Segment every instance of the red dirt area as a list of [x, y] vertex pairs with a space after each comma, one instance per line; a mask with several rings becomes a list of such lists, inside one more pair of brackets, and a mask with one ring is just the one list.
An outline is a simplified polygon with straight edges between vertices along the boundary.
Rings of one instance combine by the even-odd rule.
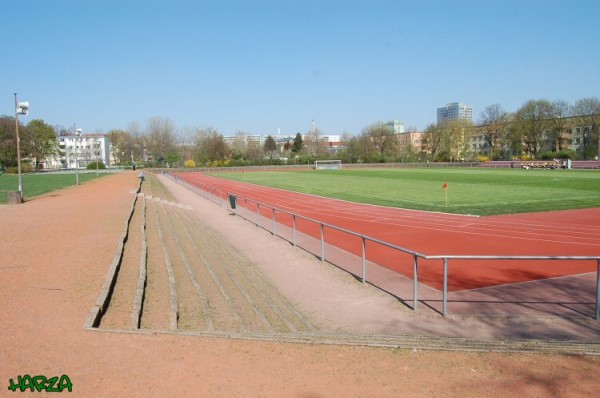
[[[569, 397], [592, 396], [597, 393], [600, 364], [598, 357], [407, 350], [350, 346], [299, 344], [160, 333], [101, 332], [83, 329], [83, 325], [96, 299], [114, 255], [138, 180], [136, 173], [123, 172], [31, 200], [21, 205], [0, 207], [0, 396], [11, 396], [10, 381], [17, 382], [19, 376], [68, 377], [73, 387], [69, 397], [150, 397], [171, 396], [244, 397], [402, 397], [467, 397], [500, 396]], [[215, 206], [205, 200], [194, 206]]]
[[[223, 194], [227, 192], [262, 203], [261, 214], [268, 219], [272, 217], [271, 206], [403, 247], [427, 255], [578, 256], [600, 256], [600, 208], [530, 214], [517, 214], [506, 216], [477, 217], [417, 211], [353, 203], [217, 178], [196, 173], [179, 173], [177, 177], [194, 183], [218, 187]], [[451, 277], [448, 283], [449, 292], [593, 272], [597, 270], [597, 260], [573, 261], [554, 261], [462, 260], [451, 260]], [[367, 259], [407, 276], [413, 276], [412, 257], [370, 242], [367, 247]], [[419, 281], [439, 290], [443, 288], [443, 270], [441, 260], [421, 260], [419, 266]], [[362, 254], [360, 239], [330, 229], [326, 231], [326, 241], [358, 256]], [[320, 225], [300, 220], [297, 229], [320, 240]], [[292, 219], [281, 214], [279, 219], [290, 228]], [[247, 207], [255, 213], [256, 205], [250, 202]], [[240, 201], [242, 207], [246, 202]]]

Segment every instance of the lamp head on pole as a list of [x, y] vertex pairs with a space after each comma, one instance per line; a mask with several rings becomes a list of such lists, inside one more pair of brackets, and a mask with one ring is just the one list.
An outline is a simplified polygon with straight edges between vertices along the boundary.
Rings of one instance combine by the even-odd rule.
[[23, 102], [19, 102], [16, 110], [17, 114], [22, 115], [27, 115], [29, 110], [29, 102], [27, 101]]

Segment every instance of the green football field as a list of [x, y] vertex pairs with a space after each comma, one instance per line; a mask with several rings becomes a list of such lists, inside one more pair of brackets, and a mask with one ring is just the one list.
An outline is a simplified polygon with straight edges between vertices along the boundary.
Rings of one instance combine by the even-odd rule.
[[[46, 173], [22, 174], [23, 194], [25, 200], [35, 197], [76, 184], [76, 177], [75, 173], [70, 172], [68, 173]], [[18, 191], [18, 175], [12, 174], [2, 174], [0, 177], [0, 203], [6, 203], [7, 200], [6, 191]], [[79, 172], [79, 178], [81, 183], [97, 178], [95, 172]], [[100, 173], [100, 177], [104, 174]]]
[[476, 215], [489, 215], [596, 207], [600, 207], [600, 172], [596, 170], [539, 170], [454, 168], [450, 169], [432, 168], [401, 168], [397, 169], [335, 170], [319, 170], [284, 172], [252, 172], [218, 173], [214, 176], [296, 191], [363, 203], [412, 209]]

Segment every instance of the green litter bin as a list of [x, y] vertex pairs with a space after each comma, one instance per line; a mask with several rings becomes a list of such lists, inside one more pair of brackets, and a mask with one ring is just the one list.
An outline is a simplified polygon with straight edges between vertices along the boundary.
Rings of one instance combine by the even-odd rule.
[[231, 209], [236, 209], [236, 207], [237, 197], [234, 195], [229, 195], [229, 197], [230, 205]]

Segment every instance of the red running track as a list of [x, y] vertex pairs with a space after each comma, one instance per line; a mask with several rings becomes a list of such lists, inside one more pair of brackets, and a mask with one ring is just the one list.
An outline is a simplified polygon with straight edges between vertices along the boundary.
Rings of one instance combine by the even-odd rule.
[[[572, 256], [600, 256], [600, 208], [481, 217], [436, 213], [360, 204], [217, 178], [195, 173], [179, 173], [178, 178], [193, 184], [202, 184], [218, 187], [224, 191], [274, 207], [340, 227], [428, 255], [507, 255]], [[450, 260], [448, 290], [455, 291], [592, 272], [597, 269], [597, 261], [550, 261]], [[368, 242], [367, 247], [368, 259], [412, 278], [412, 257]], [[442, 289], [443, 273], [441, 260], [419, 260], [419, 281], [437, 289]], [[330, 230], [325, 233], [327, 242], [360, 256], [362, 251], [360, 239]], [[298, 221], [297, 229], [320, 239], [320, 228], [316, 225]], [[278, 216], [278, 221], [291, 226], [291, 220]], [[265, 211], [264, 217], [272, 217]]]

